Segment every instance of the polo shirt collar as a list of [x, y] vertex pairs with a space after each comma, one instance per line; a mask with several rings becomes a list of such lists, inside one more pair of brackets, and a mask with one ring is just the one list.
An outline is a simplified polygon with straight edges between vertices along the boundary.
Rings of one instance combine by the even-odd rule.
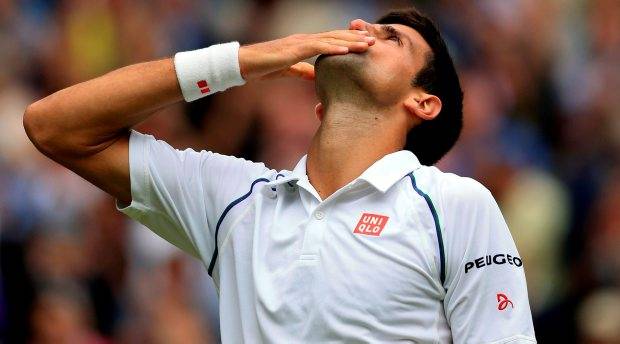
[[364, 180], [375, 187], [382, 192], [386, 191], [397, 182], [409, 173], [419, 168], [421, 165], [418, 159], [411, 151], [405, 150], [401, 150], [386, 155], [382, 158], [374, 163], [359, 176], [358, 179]]
[[[401, 150], [386, 155], [374, 163], [363, 172], [356, 180], [364, 180], [382, 192], [386, 191], [398, 181], [409, 173], [419, 168], [421, 165], [416, 156], [411, 152], [407, 150]], [[307, 155], [303, 155], [289, 175], [278, 174], [276, 180], [272, 181], [266, 184], [272, 186], [287, 183], [291, 186], [301, 180], [308, 180], [306, 172], [306, 167]]]

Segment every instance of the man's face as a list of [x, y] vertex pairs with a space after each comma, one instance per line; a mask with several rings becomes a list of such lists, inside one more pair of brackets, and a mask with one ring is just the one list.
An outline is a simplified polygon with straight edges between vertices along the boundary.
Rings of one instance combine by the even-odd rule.
[[351, 53], [344, 55], [321, 55], [317, 60], [315, 66], [318, 88], [322, 87], [321, 82], [338, 82], [337, 78], [323, 77], [322, 73], [331, 74], [337, 74], [339, 78], [346, 77], [352, 80], [368, 94], [372, 96], [374, 102], [381, 106], [392, 106], [401, 102], [412, 90], [411, 81], [418, 71], [425, 65], [427, 56], [431, 51], [430, 47], [418, 32], [407, 26], [399, 24], [372, 24], [359, 19], [350, 22], [350, 29], [367, 31], [376, 38], [376, 43], [363, 53]]

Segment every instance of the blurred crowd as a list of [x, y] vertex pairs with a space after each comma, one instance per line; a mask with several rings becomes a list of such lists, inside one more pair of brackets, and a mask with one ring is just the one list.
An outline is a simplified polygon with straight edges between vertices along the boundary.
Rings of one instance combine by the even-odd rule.
[[[388, 9], [416, 5], [436, 19], [456, 61], [465, 95], [465, 127], [456, 148], [437, 165], [443, 170], [474, 177], [487, 186], [499, 202], [524, 262], [537, 337], [540, 343], [620, 343], [620, 0], [485, 0], [403, 1], [369, 0], [327, 1], [281, 0], [0, 0], [0, 328], [0, 342], [67, 343], [194, 343], [219, 342], [217, 293], [203, 266], [117, 211], [113, 199], [37, 152], [25, 136], [21, 114], [29, 103], [60, 89], [124, 65], [173, 55], [177, 51], [193, 49], [231, 40], [250, 43], [300, 32], [314, 32], [346, 27], [351, 19], [375, 20]], [[189, 104], [178, 104], [160, 111], [136, 129], [166, 140], [178, 148], [206, 149], [264, 162], [273, 169], [291, 169], [305, 151], [318, 124], [312, 109], [317, 101], [311, 81], [280, 80], [250, 84]]]

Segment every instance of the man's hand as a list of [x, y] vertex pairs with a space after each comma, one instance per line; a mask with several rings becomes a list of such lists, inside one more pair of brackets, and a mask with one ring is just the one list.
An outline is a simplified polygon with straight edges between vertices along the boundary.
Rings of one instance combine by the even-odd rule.
[[351, 53], [362, 53], [375, 43], [375, 38], [369, 35], [368, 31], [354, 30], [335, 30], [333, 31], [311, 34], [296, 34], [279, 39], [240, 47], [239, 54], [239, 64], [242, 77], [247, 81], [259, 79], [266, 79], [284, 76], [294, 76], [310, 80], [314, 79], [314, 69], [312, 65], [301, 61], [322, 54], [330, 54], [337, 55]]

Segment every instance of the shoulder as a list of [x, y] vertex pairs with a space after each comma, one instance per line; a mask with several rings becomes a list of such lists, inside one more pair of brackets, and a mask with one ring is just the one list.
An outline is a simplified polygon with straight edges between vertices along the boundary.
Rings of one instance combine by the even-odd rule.
[[438, 168], [433, 166], [423, 166], [417, 170], [413, 174], [416, 186], [421, 190], [429, 195], [433, 200], [442, 205], [452, 205], [459, 204], [468, 205], [484, 203], [494, 201], [492, 194], [483, 184], [473, 178], [460, 176], [456, 174], [444, 172]]
[[205, 163], [204, 168], [210, 168], [209, 163], [214, 164], [220, 164], [233, 169], [241, 171], [257, 178], [265, 178], [270, 179], [274, 178], [278, 172], [274, 169], [269, 168], [262, 162], [256, 162], [245, 158], [222, 154], [210, 151], [203, 150], [197, 153], [200, 154]]
[[241, 178], [248, 179], [264, 178], [268, 179], [275, 178], [277, 171], [266, 167], [264, 163], [260, 162], [256, 162], [235, 156], [222, 154], [208, 150], [195, 150], [192, 148], [179, 149], [172, 146], [167, 142], [163, 140], [155, 138], [153, 135], [145, 134], [132, 130], [130, 138], [130, 148], [134, 152], [133, 156], [138, 157], [143, 155], [152, 164], [165, 171], [178, 172], [178, 168], [186, 168], [188, 173], [193, 175], [195, 171], [200, 171], [204, 175], [211, 177], [216, 177], [221, 183], [231, 179]]

